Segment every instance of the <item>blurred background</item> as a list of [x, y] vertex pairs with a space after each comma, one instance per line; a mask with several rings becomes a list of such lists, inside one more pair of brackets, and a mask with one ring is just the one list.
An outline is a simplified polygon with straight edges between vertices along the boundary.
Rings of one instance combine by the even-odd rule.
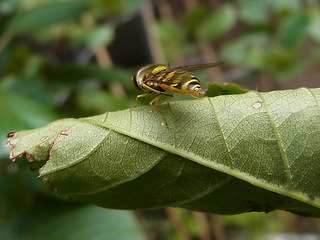
[[[92, 206], [70, 202], [48, 191], [37, 177], [37, 172], [30, 171], [25, 160], [20, 158], [15, 164], [8, 161], [9, 151], [5, 146], [7, 132], [36, 128], [57, 119], [67, 117], [82, 117], [134, 107], [135, 97], [141, 92], [132, 84], [131, 77], [139, 67], [154, 62], [176, 66], [221, 61], [225, 62], [224, 67], [198, 72], [196, 75], [204, 86], [209, 82], [236, 83], [245, 88], [261, 91], [320, 86], [320, 2], [316, 0], [224, 0], [55, 0], [0, 0], [0, 239], [133, 239], [202, 239], [320, 239], [320, 220], [311, 218], [305, 218], [281, 211], [270, 213], [250, 213], [234, 216], [222, 216], [169, 208], [165, 209], [134, 212], [107, 210]], [[180, 95], [170, 100], [192, 99], [188, 96]], [[146, 98], [142, 103], [148, 103]]]

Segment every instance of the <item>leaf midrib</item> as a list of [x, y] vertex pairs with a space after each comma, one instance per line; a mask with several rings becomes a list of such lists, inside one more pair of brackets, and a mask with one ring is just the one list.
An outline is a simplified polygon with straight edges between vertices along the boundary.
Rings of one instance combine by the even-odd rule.
[[79, 119], [78, 121], [82, 121], [111, 129], [119, 133], [159, 148], [174, 154], [190, 160], [202, 165], [230, 175], [250, 183], [255, 186], [286, 196], [293, 198], [311, 205], [315, 207], [320, 208], [320, 200], [318, 199], [312, 200], [307, 196], [298, 191], [291, 189], [290, 190], [277, 187], [269, 183], [260, 180], [248, 174], [232, 169], [225, 165], [218, 163], [214, 162], [210, 162], [198, 156], [191, 152], [186, 151], [181, 149], [177, 149], [169, 145], [165, 145], [161, 142], [153, 141], [149, 139], [145, 139], [124, 130], [113, 125], [95, 120], [89, 119], [83, 120]]

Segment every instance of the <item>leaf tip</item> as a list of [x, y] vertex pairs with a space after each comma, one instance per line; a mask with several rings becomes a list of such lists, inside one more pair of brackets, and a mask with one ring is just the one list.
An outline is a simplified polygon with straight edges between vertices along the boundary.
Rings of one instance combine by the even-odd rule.
[[13, 138], [16, 132], [17, 131], [11, 131], [7, 134], [7, 138]]
[[10, 154], [9, 159], [13, 161], [13, 163], [16, 159], [17, 158], [23, 155], [24, 153], [24, 152], [16, 156], [14, 155], [13, 151], [16, 146], [16, 145], [11, 143], [11, 139], [14, 138], [16, 131], [12, 131], [7, 134], [7, 139], [6, 146], [10, 148]]
[[[33, 163], [35, 159], [34, 155], [27, 152], [27, 150], [25, 150], [17, 154], [14, 153], [16, 146], [16, 144], [14, 144], [10, 141], [13, 140], [16, 136], [17, 131], [12, 131], [7, 134], [7, 139], [6, 146], [10, 148], [10, 152], [9, 159], [13, 162], [15, 162], [17, 158], [19, 158], [25, 155], [29, 163]], [[38, 145], [34, 147], [38, 150], [40, 149], [40, 146]]]

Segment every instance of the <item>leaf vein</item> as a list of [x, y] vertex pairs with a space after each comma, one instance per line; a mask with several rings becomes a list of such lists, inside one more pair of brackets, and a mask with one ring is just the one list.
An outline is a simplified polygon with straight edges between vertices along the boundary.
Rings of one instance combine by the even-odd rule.
[[307, 88], [305, 88], [312, 96], [314, 98], [316, 105], [318, 109], [318, 112], [320, 112], [320, 104], [313, 92], [312, 93], [311, 89]]
[[[40, 173], [40, 177], [47, 175], [45, 174], [50, 174], [58, 171], [66, 169], [72, 166], [76, 165], [80, 163], [86, 159], [97, 150], [100, 145], [106, 140], [109, 135], [110, 135], [111, 131], [115, 131], [111, 129], [109, 129], [109, 130], [105, 137], [93, 148], [88, 152], [88, 154], [81, 158], [76, 161], [73, 162], [57, 168], [55, 168], [51, 170], [45, 171], [44, 173]], [[51, 160], [51, 155], [47, 162]], [[47, 163], [42, 167], [44, 168]], [[99, 127], [101, 127], [100, 125]]]
[[[173, 140], [174, 148], [177, 148], [177, 138], [176, 134], [177, 136], [176, 126], [174, 122], [174, 118], [173, 120]], [[167, 103], [172, 116], [174, 116], [171, 106], [170, 102], [168, 101]]]
[[106, 122], [107, 119], [109, 115], [109, 112], [106, 112], [104, 115], [104, 116], [102, 120], [102, 122]]
[[80, 192], [75, 192], [68, 194], [71, 195], [90, 195], [99, 193], [120, 185], [138, 178], [144, 174], [145, 173], [149, 171], [156, 166], [159, 162], [165, 158], [168, 153], [169, 152], [163, 151], [163, 154], [159, 156], [159, 159], [155, 165], [151, 165], [150, 168], [144, 170], [147, 170], [139, 175], [129, 175], [127, 179], [123, 178], [123, 180], [117, 182], [111, 183], [113, 184], [105, 185], [104, 187], [96, 188], [96, 189], [92, 191]]
[[260, 99], [261, 99], [262, 103], [266, 110], [270, 123], [271, 126], [277, 142], [278, 148], [280, 152], [283, 164], [285, 169], [288, 186], [289, 189], [293, 189], [292, 176], [291, 170], [290, 170], [288, 158], [281, 140], [281, 137], [277, 127], [276, 126], [274, 118], [273, 118], [267, 103], [265, 99], [261, 93], [257, 92], [256, 92]]
[[223, 144], [226, 150], [228, 157], [228, 165], [230, 169], [233, 169], [232, 158], [227, 144], [226, 139], [223, 133], [222, 128], [218, 119], [218, 117], [213, 104], [210, 98], [207, 98], [210, 105], [211, 105], [213, 121], [214, 120], [216, 121], [212, 123], [218, 125], [217, 128], [219, 131], [220, 135], [222, 139]]

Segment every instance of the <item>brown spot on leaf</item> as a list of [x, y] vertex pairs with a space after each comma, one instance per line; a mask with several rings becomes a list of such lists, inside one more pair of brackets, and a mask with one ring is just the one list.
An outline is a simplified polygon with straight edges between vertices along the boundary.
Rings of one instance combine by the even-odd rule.
[[[46, 178], [42, 178], [42, 180], [45, 184], [49, 183], [49, 180]], [[39, 178], [39, 177], [38, 176], [38, 178]]]
[[49, 181], [50, 180], [46, 178], [42, 178], [42, 180], [46, 185], [49, 190], [57, 193], [59, 192], [57, 188]]
[[16, 132], [17, 131], [12, 131], [7, 134], [7, 138], [11, 138], [14, 137], [14, 136]]
[[[68, 135], [67, 131], [70, 129], [63, 129], [50, 144], [49, 153], [49, 157], [47, 162], [47, 164], [49, 160], [50, 161], [52, 153], [52, 150], [55, 145], [62, 140], [67, 136], [68, 136]], [[40, 167], [40, 172], [43, 168], [44, 166], [45, 168], [45, 164], [41, 169]]]
[[259, 212], [262, 211], [266, 213], [276, 210], [273, 207], [269, 206], [254, 202], [255, 201], [249, 200], [244, 202], [246, 203], [246, 204], [250, 212], [251, 211], [255, 211]]
[[35, 162], [34, 161], [34, 155], [32, 154], [26, 153], [26, 157], [29, 163]]
[[8, 139], [6, 145], [6, 146], [11, 148], [12, 149], [17, 146], [13, 144], [11, 144], [10, 139]]
[[[18, 156], [14, 156], [13, 151], [13, 149], [17, 146], [13, 144], [12, 144], [10, 140], [10, 138], [12, 138], [14, 134], [14, 132], [11, 132], [7, 134], [8, 139], [6, 143], [6, 146], [10, 148], [10, 155], [9, 157], [11, 161], [12, 159], [13, 163], [17, 157], [20, 157]], [[23, 152], [21, 156], [24, 154]]]
[[67, 136], [68, 136], [68, 132], [67, 134], [68, 129], [65, 129], [61, 131], [60, 135]]
[[311, 200], [315, 200], [315, 196], [312, 194], [308, 194], [308, 196]]
[[69, 135], [67, 133], [68, 129], [63, 129], [57, 136], [54, 140], [52, 144], [52, 147], [56, 144], [62, 140], [67, 136]]
[[13, 160], [11, 161], [15, 162], [16, 158], [19, 158], [23, 156], [26, 152], [26, 151], [21, 152], [20, 154], [16, 155], [13, 154], [13, 148], [11, 144], [12, 149], [11, 147], [10, 152], [10, 158], [9, 156], [10, 160]]

